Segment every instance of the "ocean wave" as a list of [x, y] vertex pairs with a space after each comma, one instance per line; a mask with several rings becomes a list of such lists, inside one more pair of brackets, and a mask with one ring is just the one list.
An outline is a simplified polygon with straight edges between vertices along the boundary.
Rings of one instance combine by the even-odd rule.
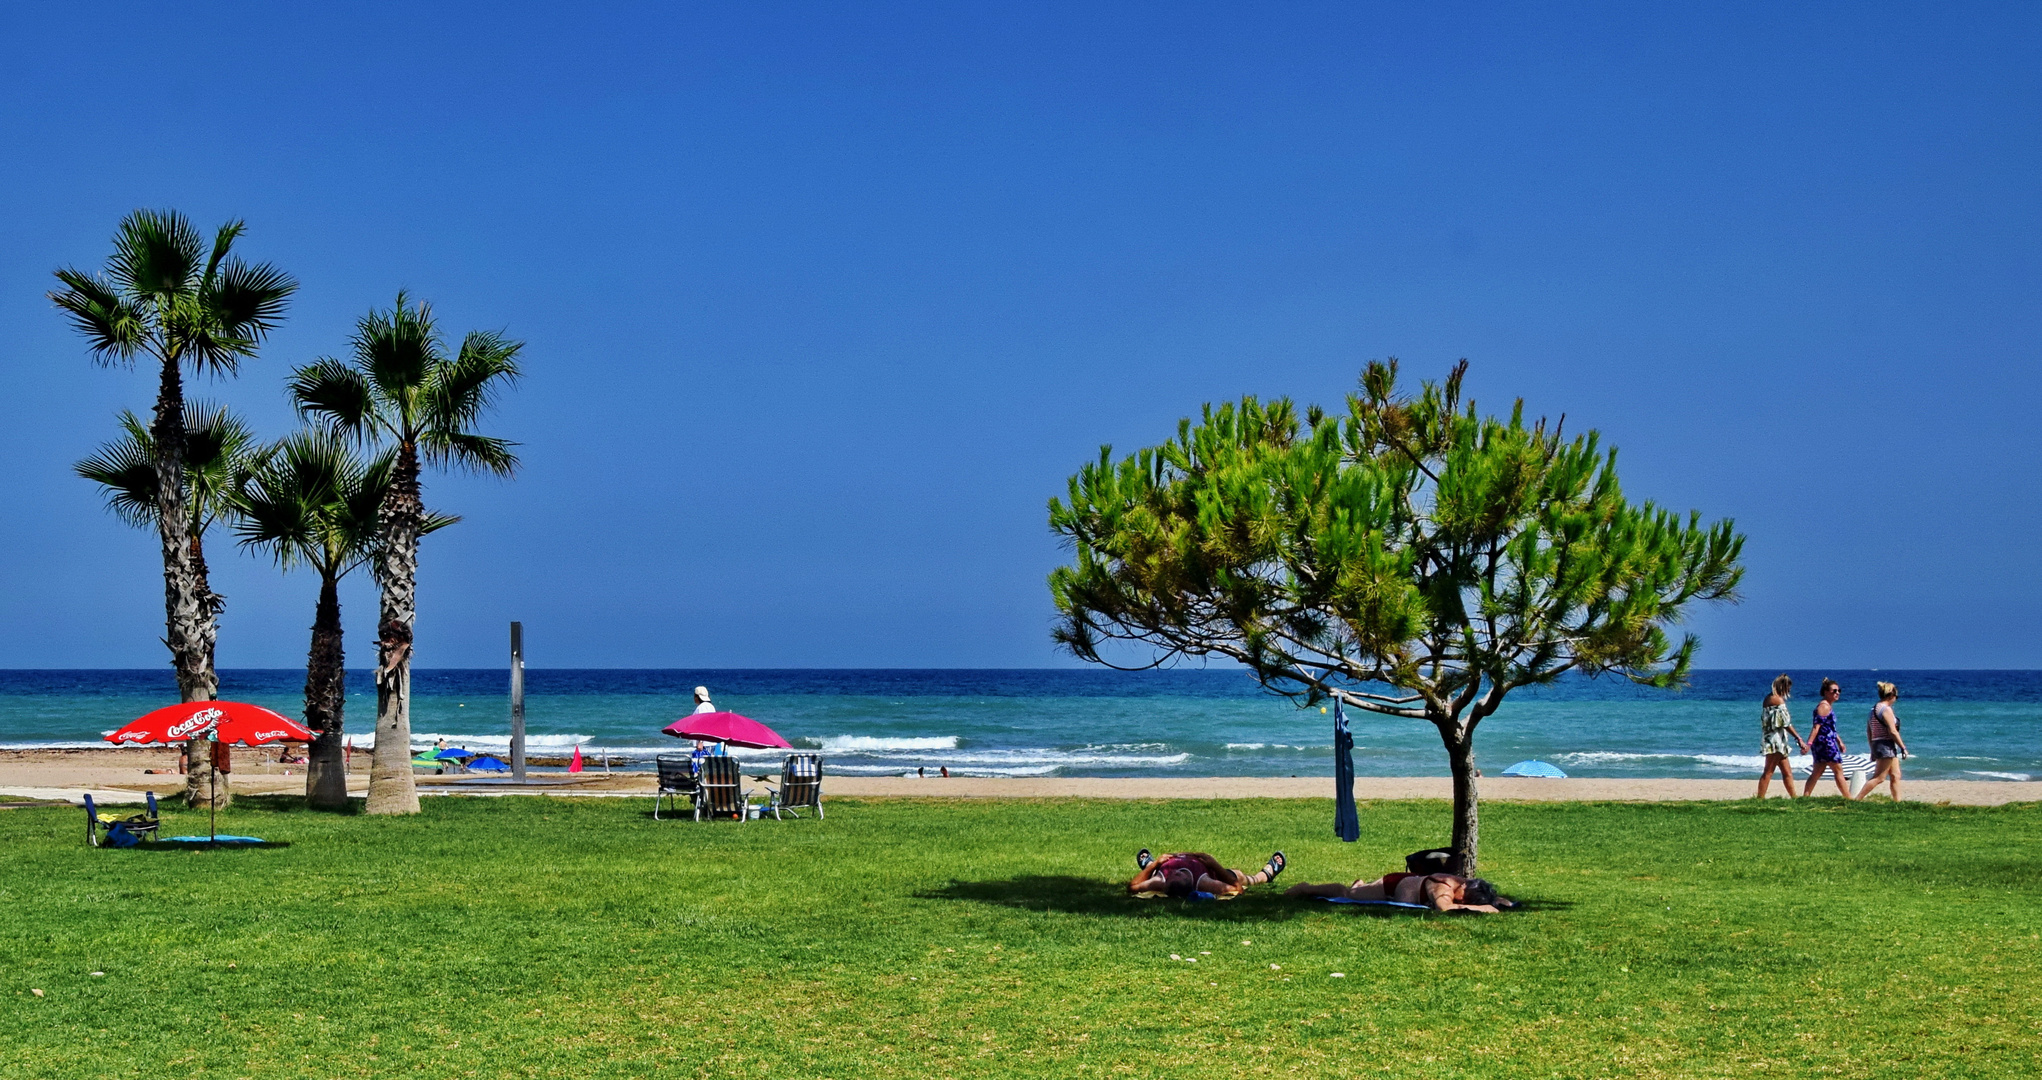
[[1050, 768], [1095, 765], [1118, 767], [1166, 766], [1182, 764], [1192, 758], [1189, 752], [1147, 755], [1073, 752], [1048, 749], [1017, 749], [973, 751], [936, 755], [894, 755], [910, 765], [947, 766], [954, 770], [960, 766], [1015, 768], [1040, 766]]
[[2036, 778], [2031, 774], [1983, 770], [1966, 770], [1967, 775], [1986, 777], [2003, 780], [2020, 781], [2031, 781]]
[[[1726, 771], [1755, 771], [1764, 765], [1764, 755], [1657, 752], [1626, 752], [1594, 751], [1556, 754], [1551, 759], [1558, 763], [1578, 767], [1659, 761], [1687, 762], [1702, 767]], [[1789, 758], [1793, 768], [1805, 770], [1812, 765], [1812, 759], [1804, 755]]]
[[959, 744], [959, 736], [913, 737], [865, 736], [847, 736], [825, 736], [818, 740], [802, 740], [818, 742], [820, 750], [837, 754], [915, 750], [937, 750], [956, 749]]
[[[112, 744], [102, 740], [94, 741], [71, 741], [54, 740], [41, 742], [14, 742], [0, 743], [0, 750], [91, 749], [118, 746], [125, 748], [147, 748], [147, 744], [128, 743]], [[170, 749], [166, 744], [164, 749]]]
[[[1017, 767], [960, 767], [952, 765], [948, 767], [952, 777], [1040, 777], [1053, 775], [1059, 766], [1045, 765]], [[900, 766], [864, 765], [828, 765], [826, 771], [850, 775], [889, 776], [912, 774], [912, 770]]]
[[[447, 732], [414, 732], [410, 738], [414, 746], [434, 744], [443, 738], [450, 747], [509, 751], [510, 737], [506, 734], [462, 734]], [[586, 751], [598, 748], [587, 734], [541, 734], [527, 733], [525, 741], [527, 752], [568, 752], [578, 744]], [[358, 749], [364, 745], [373, 746], [374, 740], [371, 734], [364, 743], [361, 736], [354, 736]], [[657, 752], [668, 752], [666, 748]]]
[[[1332, 750], [1331, 744], [1288, 744], [1256, 742], [1252, 743], [1224, 743], [1224, 749], [1231, 751], [1252, 751], [1269, 750], [1307, 752]], [[1366, 750], [1365, 746], [1357, 745], [1354, 750]]]

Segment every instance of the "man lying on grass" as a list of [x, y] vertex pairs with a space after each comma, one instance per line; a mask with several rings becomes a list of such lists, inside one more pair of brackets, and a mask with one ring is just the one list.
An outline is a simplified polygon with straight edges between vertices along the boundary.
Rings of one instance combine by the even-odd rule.
[[1497, 894], [1492, 884], [1481, 878], [1465, 878], [1448, 874], [1416, 874], [1399, 872], [1387, 874], [1373, 881], [1357, 881], [1350, 885], [1300, 883], [1287, 889], [1285, 895], [1292, 897], [1317, 897], [1369, 901], [1392, 901], [1408, 904], [1423, 904], [1439, 911], [1462, 911], [1494, 913], [1516, 907], [1516, 902]]
[[1241, 893], [1249, 886], [1273, 880], [1287, 863], [1281, 851], [1273, 854], [1260, 871], [1250, 874], [1225, 867], [1211, 856], [1203, 853], [1173, 853], [1156, 860], [1145, 847], [1136, 856], [1138, 872], [1128, 885], [1129, 894], [1143, 897], [1176, 896], [1200, 899], [1229, 899]]

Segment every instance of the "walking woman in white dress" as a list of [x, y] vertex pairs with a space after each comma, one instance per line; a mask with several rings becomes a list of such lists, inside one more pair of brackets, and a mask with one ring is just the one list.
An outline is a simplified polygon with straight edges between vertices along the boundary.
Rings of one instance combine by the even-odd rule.
[[1757, 798], [1765, 799], [1773, 772], [1778, 771], [1790, 799], [1797, 795], [1789, 759], [1792, 753], [1789, 737], [1799, 746], [1802, 753], [1807, 753], [1807, 744], [1793, 727], [1786, 702], [1791, 695], [1793, 683], [1791, 678], [1783, 673], [1773, 680], [1771, 693], [1763, 699], [1761, 716], [1763, 769], [1758, 785]]

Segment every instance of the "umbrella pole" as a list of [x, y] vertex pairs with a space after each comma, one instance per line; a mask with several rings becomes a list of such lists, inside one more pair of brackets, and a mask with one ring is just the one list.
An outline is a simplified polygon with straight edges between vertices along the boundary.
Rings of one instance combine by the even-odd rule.
[[217, 768], [209, 768], [209, 843], [217, 843]]

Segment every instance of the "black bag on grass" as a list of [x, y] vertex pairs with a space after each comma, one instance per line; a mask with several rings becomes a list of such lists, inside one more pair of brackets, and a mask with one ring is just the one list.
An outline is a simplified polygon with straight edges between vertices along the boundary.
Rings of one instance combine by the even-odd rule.
[[1461, 875], [1462, 863], [1459, 857], [1449, 849], [1428, 849], [1412, 853], [1406, 856], [1406, 867], [1408, 872], [1414, 874], [1449, 874], [1457, 876]]

